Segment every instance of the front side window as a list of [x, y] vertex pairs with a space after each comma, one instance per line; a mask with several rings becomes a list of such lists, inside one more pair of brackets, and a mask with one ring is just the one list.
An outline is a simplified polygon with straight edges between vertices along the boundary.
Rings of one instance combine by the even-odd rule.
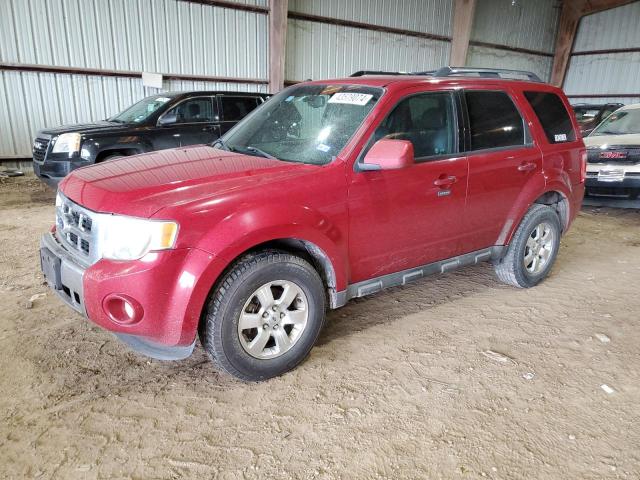
[[531, 105], [542, 126], [549, 143], [553, 144], [558, 143], [575, 141], [576, 135], [568, 112], [559, 96], [553, 93], [543, 92], [527, 91], [523, 93]]
[[173, 98], [165, 95], [155, 95], [144, 99], [120, 113], [109, 119], [109, 121], [120, 123], [140, 123], [146, 120]]
[[301, 85], [286, 89], [274, 96], [253, 113], [247, 117], [222, 138], [222, 148], [252, 155], [270, 156], [287, 161], [321, 165], [331, 162], [346, 145], [383, 93], [383, 89], [358, 85], [328, 85]]
[[407, 140], [413, 143], [415, 159], [451, 154], [457, 151], [456, 146], [456, 120], [452, 94], [446, 92], [432, 92], [410, 96], [402, 100], [385, 119], [376, 130], [374, 134], [374, 141], [385, 139]]
[[222, 107], [223, 117], [225, 121], [239, 121], [258, 106], [257, 98], [253, 97], [229, 96], [224, 96], [220, 97]]
[[635, 109], [619, 110], [612, 114], [597, 127], [589, 136], [612, 135], [640, 134], [640, 108]]
[[163, 115], [162, 124], [173, 123], [194, 123], [211, 122], [216, 121], [216, 112], [214, 111], [213, 102], [211, 97], [197, 97], [181, 102]]
[[523, 119], [509, 96], [505, 92], [497, 91], [479, 91], [466, 91], [465, 96], [470, 125], [471, 143], [471, 150], [477, 150], [520, 146], [525, 144], [525, 132]]

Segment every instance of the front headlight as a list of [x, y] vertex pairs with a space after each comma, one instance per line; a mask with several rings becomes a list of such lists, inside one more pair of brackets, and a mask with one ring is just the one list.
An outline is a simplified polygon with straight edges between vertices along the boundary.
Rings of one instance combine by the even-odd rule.
[[68, 153], [71, 155], [76, 152], [80, 150], [81, 136], [79, 133], [66, 133], [57, 137], [51, 153]]
[[170, 249], [174, 246], [178, 231], [178, 224], [170, 221], [158, 221], [113, 215], [108, 215], [100, 220], [101, 239], [100, 240], [102, 257], [114, 260], [135, 260], [141, 258], [147, 253], [151, 251]]

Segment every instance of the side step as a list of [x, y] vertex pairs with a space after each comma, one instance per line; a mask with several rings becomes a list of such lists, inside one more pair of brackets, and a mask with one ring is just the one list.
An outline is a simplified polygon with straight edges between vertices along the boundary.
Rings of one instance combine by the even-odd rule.
[[444, 273], [464, 266], [476, 264], [493, 259], [500, 258], [505, 247], [499, 246], [493, 247], [472, 252], [440, 261], [409, 269], [356, 283], [348, 286], [346, 290], [337, 293], [337, 307], [343, 306], [348, 300], [369, 295], [390, 287], [404, 285], [432, 274]]

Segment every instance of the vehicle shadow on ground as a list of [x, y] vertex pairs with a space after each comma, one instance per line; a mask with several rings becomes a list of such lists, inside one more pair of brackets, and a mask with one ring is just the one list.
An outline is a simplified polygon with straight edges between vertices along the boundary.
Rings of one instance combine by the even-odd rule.
[[[478, 265], [470, 266], [454, 272], [426, 277], [409, 285], [390, 288], [369, 296], [351, 300], [347, 305], [339, 309], [328, 311], [326, 325], [316, 345], [325, 345], [336, 339], [350, 335], [378, 325], [392, 322], [409, 315], [430, 310], [447, 303], [477, 294], [488, 289], [503, 288], [512, 288], [500, 283], [495, 276], [491, 264], [485, 263]], [[379, 315], [382, 311], [386, 315]]]

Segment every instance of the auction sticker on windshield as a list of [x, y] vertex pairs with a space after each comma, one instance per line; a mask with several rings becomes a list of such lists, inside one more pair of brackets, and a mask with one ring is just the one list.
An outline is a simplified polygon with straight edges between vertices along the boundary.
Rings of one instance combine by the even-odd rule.
[[363, 106], [366, 105], [373, 96], [374, 95], [368, 94], [357, 93], [347, 92], [340, 92], [335, 94], [329, 99], [328, 103], [332, 103], [347, 104]]

